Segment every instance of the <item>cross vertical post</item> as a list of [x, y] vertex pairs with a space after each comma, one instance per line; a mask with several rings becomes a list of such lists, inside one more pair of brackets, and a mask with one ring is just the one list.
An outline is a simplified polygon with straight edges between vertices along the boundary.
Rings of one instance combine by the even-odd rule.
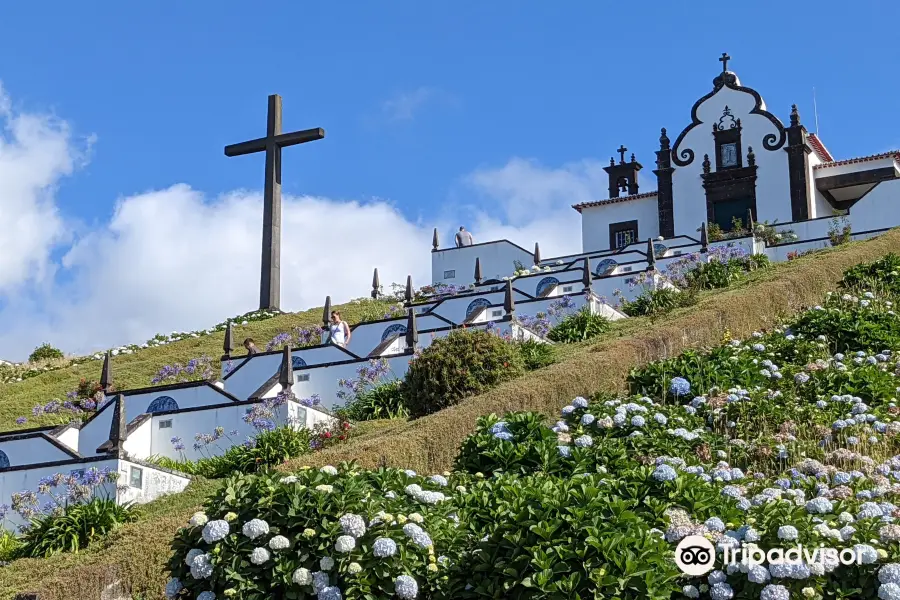
[[619, 146], [621, 147], [617, 150], [620, 154], [620, 163], [624, 164], [624, 156], [628, 149], [622, 145]]
[[721, 57], [718, 59], [723, 65], [722, 69], [723, 69], [722, 73], [727, 72], [727, 63], [731, 58], [728, 54], [723, 52]]
[[280, 258], [281, 236], [281, 150], [285, 147], [322, 139], [326, 136], [324, 130], [320, 128], [298, 131], [290, 133], [282, 133], [282, 104], [280, 95], [275, 94], [268, 96], [267, 128], [266, 137], [226, 146], [224, 150], [226, 156], [231, 157], [260, 152], [266, 152], [264, 196], [260, 294], [260, 309], [280, 310]]

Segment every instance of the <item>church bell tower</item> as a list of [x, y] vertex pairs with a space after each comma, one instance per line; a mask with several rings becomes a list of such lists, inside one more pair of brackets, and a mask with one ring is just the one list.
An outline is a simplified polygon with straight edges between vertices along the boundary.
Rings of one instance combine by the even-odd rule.
[[634, 153], [631, 156], [630, 162], [626, 163], [624, 157], [628, 149], [622, 145], [618, 150], [620, 157], [620, 161], [617, 165], [612, 157], [610, 160], [610, 165], [603, 168], [609, 176], [609, 198], [616, 198], [622, 195], [634, 195], [638, 194], [638, 173], [641, 169], [642, 165], [636, 161]]

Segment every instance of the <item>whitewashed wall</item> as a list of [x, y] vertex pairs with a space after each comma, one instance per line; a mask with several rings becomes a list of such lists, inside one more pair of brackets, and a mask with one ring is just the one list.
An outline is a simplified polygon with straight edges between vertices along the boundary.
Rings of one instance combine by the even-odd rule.
[[[37, 433], [23, 439], [6, 439], [0, 438], [0, 449], [8, 458], [10, 466], [17, 466], [35, 463], [68, 460], [74, 457], [55, 445], [49, 440], [47, 434]], [[12, 435], [16, 435], [13, 431]]]
[[[244, 384], [243, 379], [246, 375], [238, 375], [248, 367], [245, 363], [252, 362], [254, 369], [265, 370], [269, 368], [263, 365], [268, 362], [274, 365], [272, 370], [277, 369], [281, 359], [281, 348], [274, 351], [256, 354], [251, 356], [245, 355], [233, 358], [229, 367], [226, 362], [222, 366], [222, 378], [228, 391], [241, 399], [246, 399], [256, 388], [243, 392], [249, 386]], [[292, 351], [292, 356], [298, 357], [308, 365], [325, 364], [355, 358], [332, 343], [323, 345], [299, 348]]]
[[123, 445], [125, 451], [128, 455], [143, 461], [153, 455], [152, 449], [153, 433], [153, 422], [152, 418], [145, 418], [137, 428], [128, 433]]
[[763, 145], [763, 138], [770, 133], [778, 135], [777, 128], [765, 116], [749, 113], [755, 107], [755, 99], [751, 94], [724, 87], [697, 108], [697, 117], [702, 122], [688, 133], [677, 148], [678, 152], [685, 149], [692, 149], [694, 153], [693, 163], [685, 167], [673, 166], [674, 225], [676, 234], [693, 235], [702, 222], [707, 221], [705, 192], [702, 185], [702, 166], [704, 154], [709, 154], [711, 163], [715, 166], [715, 143], [711, 132], [713, 123], [717, 123], [727, 105], [736, 119], [740, 118], [742, 123], [741, 148], [744, 166], [746, 165], [747, 147], [751, 146], [756, 157], [757, 171], [756, 193], [757, 205], [757, 220], [788, 222], [792, 219], [789, 191], [788, 158], [782, 147], [777, 151], [767, 151]]
[[[895, 180], [880, 183], [860, 200], [849, 209], [849, 218], [852, 223], [853, 232], [862, 232], [900, 225], [900, 180]], [[828, 169], [830, 176], [832, 169]]]
[[649, 238], [656, 238], [659, 234], [658, 199], [654, 196], [645, 198], [612, 203], [594, 207], [587, 207], [582, 209], [582, 248], [585, 253], [610, 250], [609, 229], [609, 224], [618, 222], [634, 220], [638, 220], [638, 238], [645, 241]]
[[[181, 492], [186, 488], [190, 481], [187, 477], [154, 467], [143, 463], [139, 464], [125, 460], [118, 460], [119, 479], [117, 483], [116, 497], [119, 504], [130, 502], [140, 504], [152, 501], [162, 496]], [[141, 469], [141, 487], [132, 486], [131, 474], [134, 469]]]
[[114, 408], [115, 402], [108, 402], [100, 407], [99, 411], [83, 424], [79, 432], [78, 448], [79, 453], [84, 456], [93, 456], [97, 455], [97, 448], [109, 440], [110, 429], [114, 412]]
[[74, 451], [78, 451], [79, 429], [77, 426], [70, 426], [56, 436], [56, 439]]
[[[405, 332], [407, 323], [407, 316], [403, 316], [393, 319], [362, 323], [354, 327], [348, 349], [361, 358], [365, 358], [388, 337], [395, 335], [399, 332]], [[419, 331], [447, 327], [449, 323], [435, 316], [425, 315], [417, 317], [417, 327]], [[275, 367], [276, 370], [281, 363], [279, 360]], [[344, 360], [350, 357], [345, 356]]]
[[[533, 253], [506, 240], [498, 240], [461, 248], [448, 248], [432, 252], [432, 283], [443, 283], [457, 285], [467, 285], [474, 282], [474, 272], [476, 257], [480, 259], [480, 263], [484, 279], [500, 278], [512, 272], [514, 262], [518, 260], [526, 267], [530, 267], [534, 258]], [[453, 277], [444, 277], [449, 272], [453, 272]]]

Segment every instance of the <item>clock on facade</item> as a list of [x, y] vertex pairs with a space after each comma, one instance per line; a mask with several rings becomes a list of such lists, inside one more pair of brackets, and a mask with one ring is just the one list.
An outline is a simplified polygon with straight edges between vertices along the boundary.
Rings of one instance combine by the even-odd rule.
[[726, 143], [721, 145], [720, 149], [721, 155], [721, 160], [720, 164], [724, 168], [737, 166], [737, 147], [736, 143]]

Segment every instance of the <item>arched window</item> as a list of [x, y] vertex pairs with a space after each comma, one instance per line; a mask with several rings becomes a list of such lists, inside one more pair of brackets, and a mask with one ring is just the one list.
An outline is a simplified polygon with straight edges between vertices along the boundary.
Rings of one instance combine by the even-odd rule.
[[308, 366], [304, 359], [298, 356], [292, 356], [292, 369], [296, 369]]
[[394, 324], [386, 328], [383, 333], [381, 338], [382, 342], [395, 335], [401, 335], [406, 333], [407, 329], [405, 325], [401, 324]]
[[7, 454], [1, 450], [0, 451], [0, 468], [6, 468], [11, 466]]
[[160, 396], [153, 400], [148, 407], [146, 411], [148, 413], [153, 413], [167, 411], [178, 410], [179, 408], [177, 402], [172, 398], [168, 396]]
[[618, 264], [615, 260], [608, 258], [599, 261], [597, 265], [595, 272], [596, 276], [601, 277], [610, 275], [613, 271], [617, 268]]
[[551, 289], [554, 285], [555, 286], [559, 284], [559, 280], [554, 277], [545, 277], [539, 281], [536, 290], [536, 297], [543, 297], [544, 293]]
[[484, 298], [479, 298], [472, 301], [468, 306], [466, 310], [466, 319], [470, 318], [475, 312], [479, 310], [487, 307], [491, 305], [490, 301]]

